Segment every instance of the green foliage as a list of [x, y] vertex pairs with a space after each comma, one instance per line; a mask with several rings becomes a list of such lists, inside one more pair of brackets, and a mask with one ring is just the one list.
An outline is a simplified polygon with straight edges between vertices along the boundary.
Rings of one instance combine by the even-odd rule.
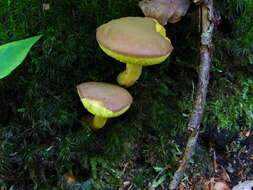
[[[252, 127], [253, 121], [253, 79], [241, 79], [237, 82], [240, 86], [234, 84], [230, 81], [224, 81], [224, 79], [217, 80], [217, 83], [215, 83], [217, 89], [215, 93], [216, 95], [212, 98], [212, 100], [207, 107], [207, 112], [205, 122], [207, 123], [212, 122], [216, 122], [218, 129], [226, 129], [235, 131], [239, 131], [241, 129], [247, 129]], [[224, 91], [224, 86], [226, 86], [226, 91]]]
[[0, 62], [1, 60], [0, 69], [0, 79], [7, 76], [8, 75], [19, 65], [20, 65], [27, 55], [33, 45], [38, 41], [41, 36], [37, 36], [35, 37], [30, 38], [23, 40], [21, 40], [13, 42], [6, 44], [0, 46]]
[[[50, 4], [50, 10], [43, 10], [42, 1], [32, 0], [19, 0], [0, 1], [0, 44], [34, 35], [39, 33], [43, 34], [43, 38], [33, 49], [25, 61], [27, 64], [20, 65], [19, 69], [0, 81], [0, 178], [6, 186], [14, 185], [28, 189], [61, 189], [59, 182], [64, 174], [71, 172], [80, 177], [80, 181], [91, 181], [94, 189], [117, 189], [125, 179], [131, 178], [134, 189], [146, 189], [149, 182], [153, 182], [158, 185], [162, 182], [166, 187], [168, 180], [175, 168], [187, 135], [187, 125], [196, 88], [198, 59], [199, 51], [198, 47], [199, 33], [197, 27], [188, 16], [176, 24], [167, 26], [167, 32], [175, 48], [170, 58], [160, 65], [145, 67], [139, 81], [129, 89], [134, 98], [134, 104], [125, 114], [115, 119], [111, 119], [103, 130], [94, 133], [82, 118], [89, 114], [84, 109], [76, 92], [76, 85], [82, 82], [93, 81], [100, 81], [114, 83], [118, 73], [124, 68], [124, 64], [110, 58], [100, 50], [95, 39], [95, 31], [98, 26], [112, 19], [127, 16], [138, 16], [142, 15], [134, 0], [125, 1], [121, 0], [114, 1], [110, 0], [63, 0], [59, 1], [49, 0], [44, 2]], [[252, 45], [250, 41], [252, 32], [246, 31], [251, 13], [246, 5], [246, 1], [218, 1], [220, 14], [227, 27], [219, 26], [216, 31], [214, 59], [212, 69], [206, 118], [204, 125], [208, 127], [213, 120], [217, 127], [237, 130], [239, 126], [252, 127], [252, 65], [248, 64]], [[158, 173], [154, 168], [163, 168], [172, 167], [163, 173], [155, 180]], [[243, 12], [235, 9], [240, 4], [243, 8]], [[234, 53], [237, 48], [239, 53]]]
[[224, 4], [217, 0], [217, 8], [222, 16], [221, 27], [224, 27], [222, 32], [223, 32], [222, 36], [217, 35], [219, 40], [216, 40], [216, 45], [222, 50], [218, 56], [221, 62], [223, 58], [224, 50], [225, 50], [228, 56], [243, 56], [249, 60], [244, 61], [240, 64], [248, 63], [253, 64], [252, 59], [253, 53], [253, 47], [252, 43], [253, 35], [253, 12], [252, 14], [253, 6], [253, 1], [249, 0], [245, 0], [241, 1], [237, 0], [225, 0]]
[[213, 59], [213, 65], [212, 69], [215, 80], [211, 84], [210, 93], [212, 96], [207, 108], [207, 116], [205, 120], [206, 125], [215, 122], [218, 128], [238, 131], [238, 130], [252, 127], [252, 119], [251, 112], [253, 104], [252, 101], [252, 67], [253, 47], [252, 43], [253, 33], [253, 16], [252, 18], [253, 2], [250, 0], [245, 0], [241, 1], [235, 0], [222, 2], [217, 1], [217, 9], [221, 15], [221, 23], [217, 29], [215, 39], [215, 56]]

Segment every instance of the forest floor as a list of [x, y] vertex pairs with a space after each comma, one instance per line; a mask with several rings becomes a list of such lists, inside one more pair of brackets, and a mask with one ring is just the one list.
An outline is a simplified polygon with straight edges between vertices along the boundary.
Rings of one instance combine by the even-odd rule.
[[[60, 190], [64, 178], [64, 183], [81, 185], [83, 190], [87, 190], [89, 186], [99, 190], [167, 190], [169, 182], [181, 158], [187, 139], [187, 124], [192, 108], [198, 75], [199, 52], [198, 7], [193, 5], [186, 16], [178, 24], [167, 24], [167, 34], [173, 43], [174, 49], [169, 58], [162, 64], [146, 67], [137, 83], [128, 90], [134, 96], [134, 102], [129, 111], [121, 117], [110, 120], [105, 128], [95, 132], [81, 119], [89, 113], [84, 109], [76, 90], [76, 85], [88, 81], [106, 82], [115, 84], [117, 74], [123, 70], [124, 66], [102, 52], [96, 40], [96, 28], [113, 19], [129, 16], [143, 16], [135, 0], [100, 1], [80, 0], [43, 1], [31, 0], [9, 1], [0, 1], [0, 40], [2, 44], [32, 36], [42, 34], [42, 38], [34, 47], [24, 63], [9, 76], [0, 81], [0, 190]], [[249, 26], [252, 21], [252, 6], [244, 1], [214, 1], [222, 19], [221, 23], [216, 29], [214, 41], [213, 58], [205, 114], [197, 147], [179, 190], [202, 190], [205, 185], [214, 181], [222, 180], [232, 187], [241, 181], [253, 180], [253, 72], [252, 39], [253, 33]]]
[[[240, 182], [248, 180], [253, 180], [253, 130], [246, 130], [236, 134], [226, 133], [225, 131], [208, 134], [204, 132], [200, 136], [193, 159], [190, 164], [185, 175], [184, 179], [179, 188], [179, 190], [215, 190], [213, 185], [217, 182], [223, 182], [229, 185], [231, 188]], [[130, 158], [123, 163], [122, 164], [122, 173], [123, 183], [117, 190], [135, 190], [133, 174], [144, 167], [144, 161], [140, 153], [140, 149], [137, 144], [134, 148], [135, 150], [135, 155]], [[155, 189], [153, 186], [163, 174], [170, 169], [170, 165], [158, 173], [155, 179], [149, 182], [146, 189], [151, 190], [167, 190], [168, 188], [162, 181]], [[68, 184], [76, 180], [70, 176], [68, 176]], [[149, 140], [155, 140], [150, 135]], [[77, 186], [77, 188], [69, 188], [71, 189], [81, 189]], [[177, 160], [180, 161], [180, 156]], [[152, 162], [152, 156], [150, 161]], [[80, 188], [85, 190], [86, 188]], [[82, 184], [88, 183], [86, 182]]]
[[[253, 135], [252, 131], [248, 130], [249, 131], [242, 131], [238, 134], [233, 136], [230, 141], [224, 141], [225, 138], [223, 133], [219, 133], [213, 141], [208, 141], [208, 146], [204, 146], [199, 143], [196, 154], [202, 153], [199, 162], [194, 162], [190, 167], [191, 172], [194, 176], [184, 181], [186, 189], [202, 190], [200, 189], [208, 190], [212, 190], [212, 186], [210, 184], [220, 181], [226, 182], [231, 188], [240, 182], [253, 179]], [[204, 171], [202, 173], [201, 170], [203, 167]], [[203, 138], [199, 140], [203, 140]], [[200, 171], [199, 173], [196, 171]]]
[[[216, 136], [212, 139], [207, 139], [205, 134], [201, 135], [199, 141], [197, 145], [196, 150], [194, 157], [194, 161], [192, 161], [188, 168], [187, 174], [186, 174], [184, 179], [180, 186], [179, 190], [214, 190], [212, 185], [218, 182], [223, 182], [229, 185], [231, 188], [240, 182], [248, 180], [253, 180], [253, 130], [249, 130], [247, 131], [242, 131], [238, 134], [234, 134], [230, 136], [230, 138], [224, 137], [228, 134], [222, 132], [214, 134]], [[130, 177], [132, 172], [140, 167], [141, 167], [140, 158], [138, 158], [138, 154], [134, 158], [128, 161], [125, 165], [123, 172], [125, 173], [124, 178], [125, 179], [120, 190], [129, 190], [134, 189], [131, 185], [132, 178]], [[162, 183], [156, 188], [152, 188], [152, 182], [150, 182], [148, 186], [148, 190], [163, 190], [167, 189]], [[155, 182], [161, 173], [158, 173], [157, 178], [153, 180]]]

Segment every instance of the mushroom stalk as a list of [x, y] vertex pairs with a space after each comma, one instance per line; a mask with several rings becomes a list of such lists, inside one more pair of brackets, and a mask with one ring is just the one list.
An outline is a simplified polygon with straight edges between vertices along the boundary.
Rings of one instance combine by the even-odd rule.
[[118, 83], [123, 86], [127, 87], [132, 86], [135, 82], [136, 81], [138, 80], [141, 74], [142, 70], [142, 66], [140, 65], [130, 64], [126, 64], [126, 70], [120, 73], [117, 78]]
[[103, 127], [104, 127], [105, 123], [107, 122], [107, 118], [103, 117], [102, 117], [95, 115], [93, 119], [92, 125], [94, 129], [99, 129]]

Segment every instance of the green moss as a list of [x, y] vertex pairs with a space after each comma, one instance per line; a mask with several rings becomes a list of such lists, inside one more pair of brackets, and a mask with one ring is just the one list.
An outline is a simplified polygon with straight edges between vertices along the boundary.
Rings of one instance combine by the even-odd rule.
[[210, 102], [207, 107], [206, 117], [205, 122], [207, 125], [210, 121], [212, 122], [216, 122], [218, 129], [226, 129], [234, 131], [239, 131], [239, 130], [251, 128], [253, 123], [253, 114], [252, 116], [253, 100], [252, 96], [253, 90], [253, 82], [252, 78], [243, 78], [237, 79], [240, 81], [231, 82], [233, 81], [224, 80], [224, 78], [220, 78], [215, 84], [216, 88], [215, 94]]
[[[158, 172], [152, 168], [157, 167], [163, 168], [170, 165], [171, 169], [166, 172], [167, 179], [173, 173], [187, 135], [187, 123], [191, 110], [196, 88], [198, 65], [198, 48], [199, 32], [189, 16], [185, 17], [182, 21], [176, 24], [167, 26], [167, 32], [175, 48], [168, 60], [159, 65], [146, 67], [137, 83], [129, 89], [134, 98], [134, 103], [127, 113], [110, 121], [104, 129], [98, 132], [93, 132], [87, 124], [83, 123], [82, 117], [89, 114], [83, 108], [78, 96], [75, 85], [87, 81], [102, 81], [116, 84], [116, 76], [124, 68], [124, 64], [119, 64], [101, 51], [95, 39], [95, 28], [111, 19], [126, 16], [139, 16], [141, 13], [134, 0], [125, 1], [121, 0], [113, 1], [109, 0], [99, 1], [77, 0], [45, 1], [50, 4], [50, 10], [43, 10], [41, 1], [33, 0], [26, 0], [18, 1], [0, 1], [0, 44], [43, 33], [43, 39], [38, 42], [23, 65], [6, 78], [0, 81], [0, 159], [0, 178], [4, 180], [3, 185], [13, 185], [33, 189], [43, 189], [60, 186], [58, 183], [64, 173], [71, 172], [80, 177], [82, 181], [91, 179], [95, 189], [117, 189], [127, 176], [133, 178], [133, 184], [136, 189], [145, 189], [148, 183], [154, 179]], [[252, 56], [251, 30], [243, 32], [248, 25], [249, 12], [246, 5], [239, 3], [243, 8], [243, 14], [236, 12], [237, 0], [228, 5], [224, 2], [219, 2], [221, 15], [231, 29], [218, 27], [215, 34], [215, 49], [204, 126], [208, 126], [214, 121], [217, 127], [237, 130], [241, 127], [248, 128], [252, 127], [252, 66], [249, 61]], [[124, 174], [124, 166], [127, 162], [135, 164], [131, 167], [127, 167]], [[228, 18], [235, 13], [232, 20]], [[166, 187], [168, 179], [163, 183]], [[194, 6], [190, 12], [195, 12]], [[229, 7], [229, 13], [225, 7]], [[235, 49], [240, 50], [236, 54]]]

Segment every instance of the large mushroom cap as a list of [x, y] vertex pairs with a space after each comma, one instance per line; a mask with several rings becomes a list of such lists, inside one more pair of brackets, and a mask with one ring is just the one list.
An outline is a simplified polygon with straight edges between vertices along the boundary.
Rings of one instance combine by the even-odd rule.
[[[84, 100], [89, 101], [90, 105], [98, 106], [114, 113], [119, 112], [129, 106], [132, 102], [132, 97], [128, 91], [121, 87], [114, 85], [106, 83], [100, 82], [87, 82], [85, 83], [79, 84], [77, 87], [81, 99], [86, 99]], [[95, 109], [90, 110], [87, 108], [89, 111], [96, 115], [98, 113], [93, 113]]]
[[171, 52], [173, 48], [169, 39], [165, 35], [165, 29], [155, 20], [151, 18], [141, 17], [126, 17], [124, 18], [116, 19], [104, 24], [97, 28], [96, 38], [99, 44], [109, 50], [113, 52], [127, 56], [139, 58], [156, 58], [161, 57], [167, 55]]

